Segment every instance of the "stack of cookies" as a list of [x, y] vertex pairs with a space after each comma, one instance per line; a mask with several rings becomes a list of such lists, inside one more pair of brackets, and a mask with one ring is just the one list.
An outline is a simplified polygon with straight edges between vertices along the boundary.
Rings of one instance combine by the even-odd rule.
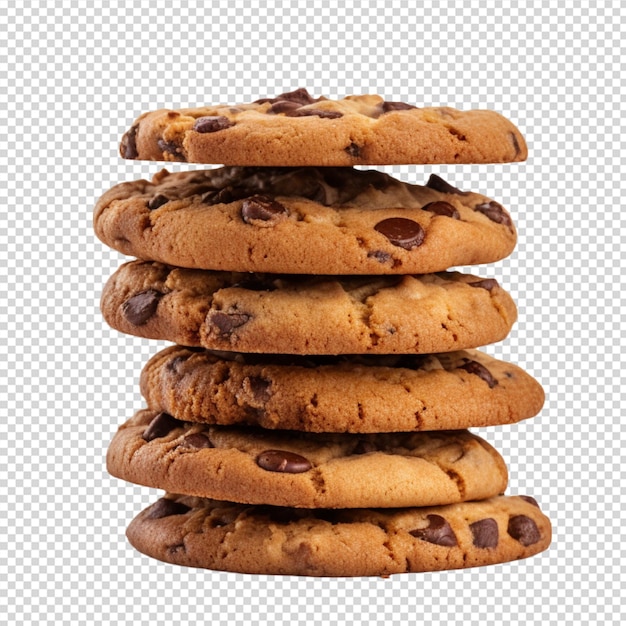
[[107, 464], [113, 476], [167, 492], [132, 521], [126, 535], [139, 551], [170, 563], [235, 572], [327, 576], [379, 575], [470, 567], [520, 559], [543, 551], [550, 543], [551, 525], [531, 496], [506, 495], [508, 470], [498, 451], [467, 428], [513, 423], [537, 415], [545, 399], [540, 385], [521, 369], [475, 349], [506, 337], [516, 319], [516, 304], [495, 279], [449, 271], [453, 267], [495, 262], [512, 253], [517, 235], [509, 213], [498, 203], [478, 193], [462, 191], [433, 174], [423, 187], [399, 181], [380, 171], [353, 168], [358, 165], [513, 162], [526, 158], [525, 141], [512, 123], [494, 112], [417, 107], [372, 96], [354, 96], [335, 101], [311, 96], [303, 89], [250, 103], [143, 114], [123, 137], [120, 154], [126, 158], [224, 165], [220, 168], [174, 173], [162, 170], [151, 179], [120, 184], [103, 195], [95, 209], [95, 230], [104, 243], [134, 258], [111, 276], [102, 294], [102, 311], [109, 325], [125, 333], [174, 343], [152, 357], [141, 373], [141, 391], [148, 405], [120, 427], [109, 448]]

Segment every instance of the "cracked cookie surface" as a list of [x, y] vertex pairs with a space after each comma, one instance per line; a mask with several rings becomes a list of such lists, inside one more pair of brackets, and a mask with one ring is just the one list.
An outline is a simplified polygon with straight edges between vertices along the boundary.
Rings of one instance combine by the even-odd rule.
[[551, 524], [532, 497], [524, 496], [500, 496], [477, 502], [468, 502], [435, 507], [392, 509], [314, 510], [244, 505], [168, 494], [137, 515], [128, 527], [127, 536], [131, 544], [142, 553], [172, 564], [226, 571], [255, 574], [318, 576], [386, 576], [397, 573], [422, 572], [473, 567], [506, 562], [530, 557], [548, 548], [551, 540]]
[[504, 492], [507, 484], [507, 469], [501, 457], [487, 442], [465, 430], [414, 433], [346, 434], [304, 433], [200, 424], [180, 421], [165, 413], [141, 410], [119, 428], [110, 445], [107, 455], [107, 468], [112, 475], [127, 481], [178, 493], [235, 502], [313, 508], [338, 508], [424, 506], [487, 498]]
[[411, 276], [345, 277], [255, 275], [176, 268], [155, 262], [133, 261], [121, 266], [108, 281], [102, 293], [101, 308], [105, 319], [113, 328], [132, 335], [170, 341], [182, 345], [229, 351], [294, 354], [362, 354], [431, 353], [478, 347], [501, 340], [508, 334], [517, 316], [515, 304], [509, 294], [494, 280], [453, 272]]
[[314, 98], [303, 88], [247, 104], [208, 106], [175, 110], [164, 109], [146, 113], [138, 117], [122, 138], [120, 152], [122, 158], [232, 165], [285, 166], [338, 166], [395, 164], [486, 163], [524, 161], [527, 157], [527, 146], [519, 130], [503, 116], [491, 110], [462, 111], [448, 107], [416, 107], [407, 103], [386, 101], [378, 95], [357, 95], [338, 100]]
[[451, 267], [496, 262], [513, 252], [517, 236], [510, 216], [500, 204], [482, 195], [458, 190], [433, 174], [426, 186], [410, 185], [377, 171], [363, 171], [351, 168], [259, 168], [227, 167], [210, 170], [156, 174], [151, 182], [144, 179], [115, 186], [100, 198], [93, 213], [96, 233], [104, 243], [130, 256], [184, 267], [215, 270], [308, 274], [421, 274], [445, 270]]
[[353, 433], [446, 430], [513, 423], [536, 415], [544, 403], [544, 393], [540, 384], [520, 368], [476, 350], [469, 350], [429, 355], [357, 356], [325, 357], [245, 354], [228, 352], [215, 352], [178, 346], [171, 346], [156, 354], [146, 363], [140, 378], [141, 391], [150, 408], [169, 413], [182, 420], [227, 425], [241, 423], [273, 429], [289, 429], [312, 432], [349, 432]]

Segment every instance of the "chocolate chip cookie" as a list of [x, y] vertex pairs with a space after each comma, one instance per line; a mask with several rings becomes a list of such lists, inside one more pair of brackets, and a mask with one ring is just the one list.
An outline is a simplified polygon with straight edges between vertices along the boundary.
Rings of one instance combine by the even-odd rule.
[[122, 265], [106, 284], [102, 296], [102, 311], [107, 322], [115, 329], [137, 336], [171, 341], [182, 345], [229, 351], [300, 354], [379, 354], [443, 352], [480, 346], [504, 339], [516, 318], [516, 307], [508, 293], [494, 280], [453, 272], [411, 276], [348, 277], [252, 275], [176, 268], [155, 262], [134, 261]]
[[511, 423], [537, 415], [543, 404], [544, 394], [541, 384], [520, 368], [475, 350], [470, 350], [428, 355], [310, 356], [262, 355], [209, 351], [172, 345], [153, 356], [141, 371], [140, 388], [150, 408], [172, 414], [182, 420], [219, 424], [250, 424], [272, 429], [289, 429], [312, 432], [346, 432], [359, 433], [446, 430]]
[[477, 502], [468, 502], [436, 507], [394, 509], [312, 510], [263, 506], [248, 506], [184, 496], [167, 494], [138, 515], [127, 528], [127, 536], [132, 545], [143, 553], [166, 562], [186, 566], [255, 574], [318, 576], [385, 576], [398, 573], [421, 572], [473, 567], [501, 563], [529, 557], [547, 549], [551, 540], [551, 524], [531, 496], [501, 496]]
[[340, 508], [425, 506], [487, 498], [504, 492], [507, 484], [507, 471], [503, 459], [488, 443], [465, 430], [432, 432], [358, 435], [350, 434], [303, 433], [279, 430], [271, 431], [251, 427], [219, 426], [179, 421], [166, 413], [142, 410], [118, 429], [107, 452], [107, 469], [113, 475], [124, 480], [177, 493], [237, 502], [311, 508]]
[[95, 207], [94, 224], [97, 235], [108, 245], [125, 254], [143, 259], [159, 261], [181, 267], [233, 271], [317, 274], [420, 274], [445, 270], [451, 267], [494, 262], [512, 253], [517, 237], [510, 215], [500, 204], [480, 194], [461, 191], [433, 175], [425, 186], [407, 184], [382, 173], [348, 168], [258, 168], [229, 167], [171, 174], [164, 169], [150, 181], [140, 180], [115, 186], [102, 196]]
[[350, 166], [360, 164], [484, 163], [522, 161], [527, 158], [527, 147], [519, 130], [506, 118], [492, 110], [473, 110], [464, 112], [448, 107], [417, 107], [407, 103], [388, 101], [377, 95], [349, 96], [340, 100], [313, 97], [303, 88], [271, 98], [264, 98], [248, 104], [208, 106], [175, 110], [159, 110], [141, 115], [121, 139], [120, 152], [123, 158], [233, 165], [282, 166]]

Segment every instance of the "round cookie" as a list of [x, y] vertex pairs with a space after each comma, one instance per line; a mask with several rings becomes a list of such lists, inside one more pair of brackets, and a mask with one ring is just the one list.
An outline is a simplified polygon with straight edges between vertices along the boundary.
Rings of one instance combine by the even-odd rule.
[[460, 191], [433, 174], [425, 187], [403, 183], [383, 173], [346, 168], [256, 168], [227, 167], [170, 174], [164, 169], [149, 182], [144, 179], [115, 186], [100, 198], [93, 213], [96, 233], [104, 243], [127, 255], [182, 267], [215, 270], [301, 274], [421, 274], [445, 270], [451, 267], [496, 262], [513, 252], [517, 236], [510, 216], [499, 203], [479, 194]]
[[213, 349], [246, 352], [304, 354], [358, 354], [431, 353], [478, 347], [503, 339], [511, 329], [518, 312], [509, 294], [494, 280], [453, 272], [412, 276], [348, 277], [252, 275], [176, 268], [155, 262], [133, 261], [121, 266], [107, 282], [102, 295], [101, 306], [104, 317], [113, 328], [132, 335]]
[[465, 112], [448, 107], [416, 107], [406, 103], [385, 101], [378, 95], [349, 96], [340, 100], [311, 97], [304, 88], [246, 104], [209, 106], [176, 110], [159, 110], [141, 115], [121, 139], [120, 153], [123, 158], [233, 165], [286, 166], [341, 166], [387, 164], [486, 163], [522, 161], [528, 156], [526, 144], [519, 130], [506, 118], [492, 110], [471, 110]]
[[144, 367], [140, 380], [141, 391], [150, 408], [171, 414], [182, 420], [228, 425], [242, 423], [273, 429], [289, 429], [312, 432], [350, 432], [354, 433], [447, 430], [513, 423], [536, 415], [544, 403], [544, 390], [535, 379], [520, 368], [475, 350], [426, 355], [310, 356], [260, 355], [209, 351], [178, 346], [170, 346], [153, 356]]
[[108, 449], [107, 468], [111, 474], [126, 481], [188, 495], [253, 504], [263, 504], [309, 508], [343, 508], [425, 506], [486, 498], [503, 493], [507, 484], [507, 469], [500, 455], [488, 443], [465, 430], [415, 433], [348, 434], [306, 433], [200, 424], [180, 421], [165, 413], [142, 410], [119, 428]]
[[387, 576], [392, 574], [446, 570], [497, 564], [529, 557], [547, 549], [551, 540], [551, 525], [534, 500], [526, 496], [502, 496], [478, 502], [468, 502], [437, 507], [384, 510], [307, 510], [261, 506], [249, 506], [168, 494], [139, 514], [130, 524], [126, 534], [131, 544], [139, 551], [162, 561], [178, 565], [253, 574], [317, 576]]

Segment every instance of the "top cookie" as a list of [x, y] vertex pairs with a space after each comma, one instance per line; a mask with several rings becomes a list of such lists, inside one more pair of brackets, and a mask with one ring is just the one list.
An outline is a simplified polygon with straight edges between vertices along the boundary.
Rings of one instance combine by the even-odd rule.
[[417, 107], [406, 103], [385, 101], [378, 95], [349, 96], [340, 100], [312, 97], [304, 88], [272, 98], [265, 98], [246, 104], [209, 106], [176, 110], [163, 109], [142, 114], [124, 135], [120, 147], [121, 156], [130, 159], [233, 165], [280, 166], [339, 166], [396, 164], [495, 163], [522, 161], [527, 158], [527, 146], [519, 130], [506, 118], [491, 110], [462, 111], [448, 107]]

